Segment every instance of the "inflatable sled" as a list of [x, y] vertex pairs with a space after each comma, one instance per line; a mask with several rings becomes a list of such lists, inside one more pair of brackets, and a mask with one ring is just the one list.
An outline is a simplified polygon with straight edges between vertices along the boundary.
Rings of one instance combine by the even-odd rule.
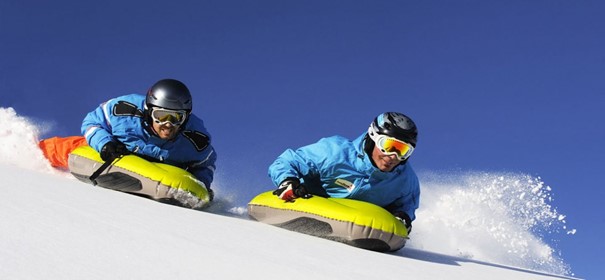
[[71, 173], [78, 179], [84, 182], [98, 185], [105, 188], [121, 191], [150, 198], [161, 202], [200, 210], [209, 204], [209, 195], [204, 183], [198, 180], [190, 173], [180, 168], [166, 164], [150, 162], [135, 155], [126, 155], [116, 160], [97, 177], [93, 182], [90, 178], [104, 163], [97, 152], [88, 145], [76, 148], [69, 154], [68, 167]]
[[248, 213], [250, 217], [258, 221], [290, 230], [341, 242], [357, 247], [382, 252], [399, 250], [405, 245], [408, 235], [406, 227], [390, 213], [381, 207], [367, 202], [341, 198], [326, 198], [315, 196], [308, 199], [299, 198], [292, 202], [286, 202], [280, 199], [269, 191], [258, 195], [248, 203]]

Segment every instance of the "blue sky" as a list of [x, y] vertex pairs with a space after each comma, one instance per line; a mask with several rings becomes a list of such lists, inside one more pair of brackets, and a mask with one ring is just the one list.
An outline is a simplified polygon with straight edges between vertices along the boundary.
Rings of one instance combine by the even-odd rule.
[[602, 177], [605, 136], [605, 103], [604, 4], [597, 1], [282, 1], [167, 1], [153, 4], [148, 1], [24, 1], [4, 0], [0, 4], [0, 107], [12, 107], [21, 115], [33, 118], [50, 127], [46, 136], [78, 135], [82, 117], [100, 103], [114, 96], [146, 90], [156, 80], [168, 77], [183, 80], [194, 94], [195, 113], [202, 117], [213, 135], [219, 158], [217, 175], [232, 187], [253, 194], [267, 189], [270, 185], [265, 168], [285, 149], [312, 143], [324, 136], [341, 135], [352, 138], [362, 134], [375, 116], [384, 111], [400, 111], [414, 118], [419, 128], [419, 145], [411, 160], [417, 171], [459, 172], [470, 171], [521, 172], [541, 177], [554, 191], [553, 206], [565, 215], [569, 226], [578, 230], [576, 235], [559, 237], [558, 247], [576, 275], [596, 280], [605, 276], [601, 268], [605, 220], [599, 207], [605, 194]]

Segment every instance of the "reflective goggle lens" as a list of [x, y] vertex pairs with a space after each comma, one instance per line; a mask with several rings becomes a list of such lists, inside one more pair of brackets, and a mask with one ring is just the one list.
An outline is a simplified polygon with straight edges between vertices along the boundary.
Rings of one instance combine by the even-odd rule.
[[378, 142], [379, 147], [382, 152], [386, 154], [394, 154], [401, 160], [405, 160], [410, 156], [414, 149], [411, 145], [397, 139], [389, 137], [385, 137], [380, 139]]
[[165, 109], [158, 108], [154, 108], [152, 111], [152, 118], [156, 123], [161, 124], [170, 123], [175, 126], [181, 125], [184, 121], [186, 117], [186, 112], [184, 111], [177, 111]]

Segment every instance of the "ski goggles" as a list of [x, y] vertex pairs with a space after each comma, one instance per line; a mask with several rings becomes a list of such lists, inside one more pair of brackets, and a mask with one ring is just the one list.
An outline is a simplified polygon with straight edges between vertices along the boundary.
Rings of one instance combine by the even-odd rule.
[[412, 154], [414, 150], [413, 146], [407, 143], [392, 137], [390, 137], [383, 135], [378, 135], [375, 141], [376, 145], [383, 154], [388, 155], [397, 155], [398, 159], [402, 161], [407, 159]]
[[175, 126], [179, 126], [184, 123], [187, 117], [187, 112], [183, 110], [173, 110], [155, 107], [151, 111], [151, 116], [154, 122], [160, 125], [163, 125], [169, 123]]

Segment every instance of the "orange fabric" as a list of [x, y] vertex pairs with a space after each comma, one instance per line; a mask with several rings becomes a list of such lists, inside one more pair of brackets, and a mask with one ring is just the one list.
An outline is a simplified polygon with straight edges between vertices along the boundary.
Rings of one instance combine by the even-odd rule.
[[44, 155], [49, 161], [53, 167], [59, 167], [68, 168], [68, 159], [69, 153], [78, 147], [85, 145], [87, 145], [86, 139], [82, 136], [71, 136], [69, 137], [55, 137], [47, 139], [41, 140], [38, 144]]

